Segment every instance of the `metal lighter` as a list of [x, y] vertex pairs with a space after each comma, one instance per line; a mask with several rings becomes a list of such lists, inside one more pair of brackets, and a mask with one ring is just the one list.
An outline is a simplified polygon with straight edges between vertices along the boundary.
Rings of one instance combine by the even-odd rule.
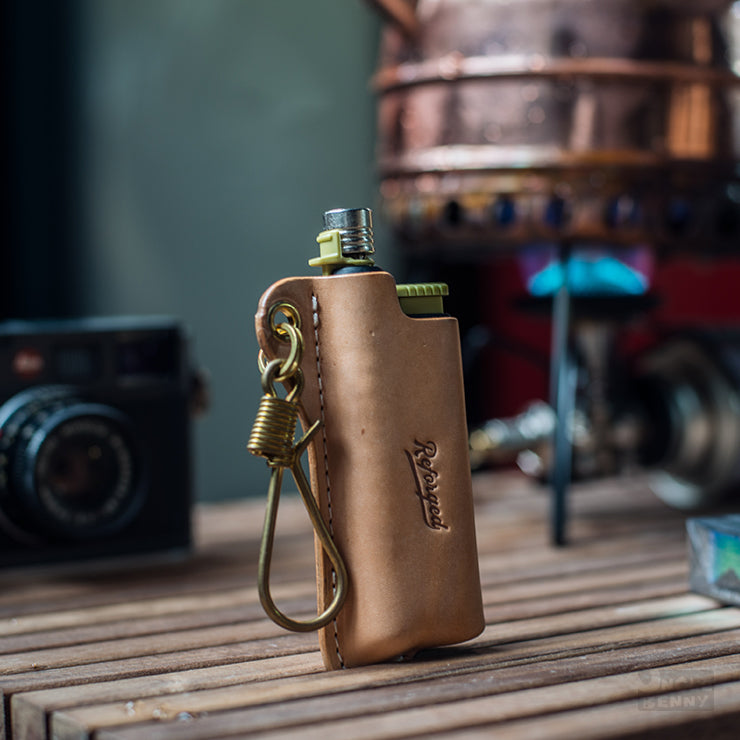
[[[444, 284], [397, 285], [391, 275], [375, 266], [370, 209], [337, 209], [324, 214], [325, 229], [318, 237], [321, 255], [308, 263], [322, 268], [322, 276], [285, 278], [271, 286], [261, 298], [255, 321], [265, 393], [248, 448], [267, 459], [273, 469], [260, 568], [260, 594], [268, 614], [289, 630], [319, 629], [319, 641], [326, 668], [350, 667], [412, 655], [420, 649], [457, 643], [475, 637], [484, 628], [468, 451], [458, 325], [443, 309]], [[291, 470], [316, 528], [318, 617], [305, 623], [290, 619], [276, 608], [269, 591], [270, 556], [282, 469]], [[304, 449], [308, 451], [310, 490], [299, 459]], [[298, 417], [306, 432], [296, 444], [293, 431]], [[274, 383], [284, 383], [287, 397], [278, 397]]]

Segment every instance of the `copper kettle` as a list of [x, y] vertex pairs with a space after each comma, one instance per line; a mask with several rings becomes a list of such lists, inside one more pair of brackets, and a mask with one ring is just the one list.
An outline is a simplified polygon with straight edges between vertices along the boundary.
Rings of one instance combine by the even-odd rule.
[[407, 243], [447, 249], [472, 245], [495, 249], [553, 240], [610, 244], [648, 244], [669, 249], [732, 249], [740, 229], [740, 190], [735, 173], [740, 143], [738, 79], [734, 65], [735, 16], [730, 0], [418, 0], [372, 0], [389, 21], [384, 30], [374, 85], [379, 95], [377, 155], [385, 213]]

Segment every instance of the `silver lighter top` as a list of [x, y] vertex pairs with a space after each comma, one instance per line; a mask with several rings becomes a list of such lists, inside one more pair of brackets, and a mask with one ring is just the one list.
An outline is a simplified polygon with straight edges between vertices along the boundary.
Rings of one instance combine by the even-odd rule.
[[351, 209], [337, 208], [325, 212], [323, 217], [325, 230], [339, 230], [341, 239], [343, 256], [350, 257], [371, 257], [374, 253], [373, 231], [372, 224], [372, 211], [368, 208], [357, 208]]

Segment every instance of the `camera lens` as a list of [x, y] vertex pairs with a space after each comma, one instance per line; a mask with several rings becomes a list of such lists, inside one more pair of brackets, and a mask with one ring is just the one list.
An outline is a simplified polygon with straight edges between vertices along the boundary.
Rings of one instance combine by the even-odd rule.
[[76, 416], [59, 423], [44, 436], [37, 451], [29, 447], [29, 463], [26, 468], [32, 476], [27, 478], [28, 484], [34, 488], [44, 509], [60, 521], [78, 528], [98, 526], [118, 511], [130, 495], [134, 465], [133, 456], [114, 420], [100, 412], [96, 415]]
[[7, 519], [24, 531], [68, 539], [90, 538], [115, 532], [127, 524], [138, 511], [142, 501], [142, 473], [131, 427], [125, 415], [116, 409], [79, 398], [71, 390], [45, 387], [25, 392], [7, 402], [0, 412], [0, 508]]

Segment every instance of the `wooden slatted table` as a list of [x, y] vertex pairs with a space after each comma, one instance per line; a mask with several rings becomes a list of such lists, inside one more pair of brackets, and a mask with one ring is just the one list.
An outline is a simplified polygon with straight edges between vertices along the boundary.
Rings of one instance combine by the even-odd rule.
[[[638, 481], [600, 483], [573, 492], [572, 545], [556, 550], [547, 545], [547, 498], [541, 490], [514, 473], [476, 476], [477, 525], [487, 627], [482, 636], [462, 647], [430, 651], [413, 661], [334, 672], [323, 671], [315, 636], [286, 633], [265, 618], [256, 597], [255, 576], [262, 501], [199, 508], [196, 514], [198, 549], [189, 562], [87, 575], [64, 573], [0, 574], [0, 682], [3, 729], [7, 738], [191, 740], [244, 737], [291, 738], [382, 738], [444, 736], [513, 738], [740, 737], [740, 611], [687, 591], [686, 541], [682, 517], [656, 501]], [[309, 614], [313, 607], [312, 540], [300, 501], [286, 498], [281, 508], [273, 587], [281, 606], [291, 614]]]

